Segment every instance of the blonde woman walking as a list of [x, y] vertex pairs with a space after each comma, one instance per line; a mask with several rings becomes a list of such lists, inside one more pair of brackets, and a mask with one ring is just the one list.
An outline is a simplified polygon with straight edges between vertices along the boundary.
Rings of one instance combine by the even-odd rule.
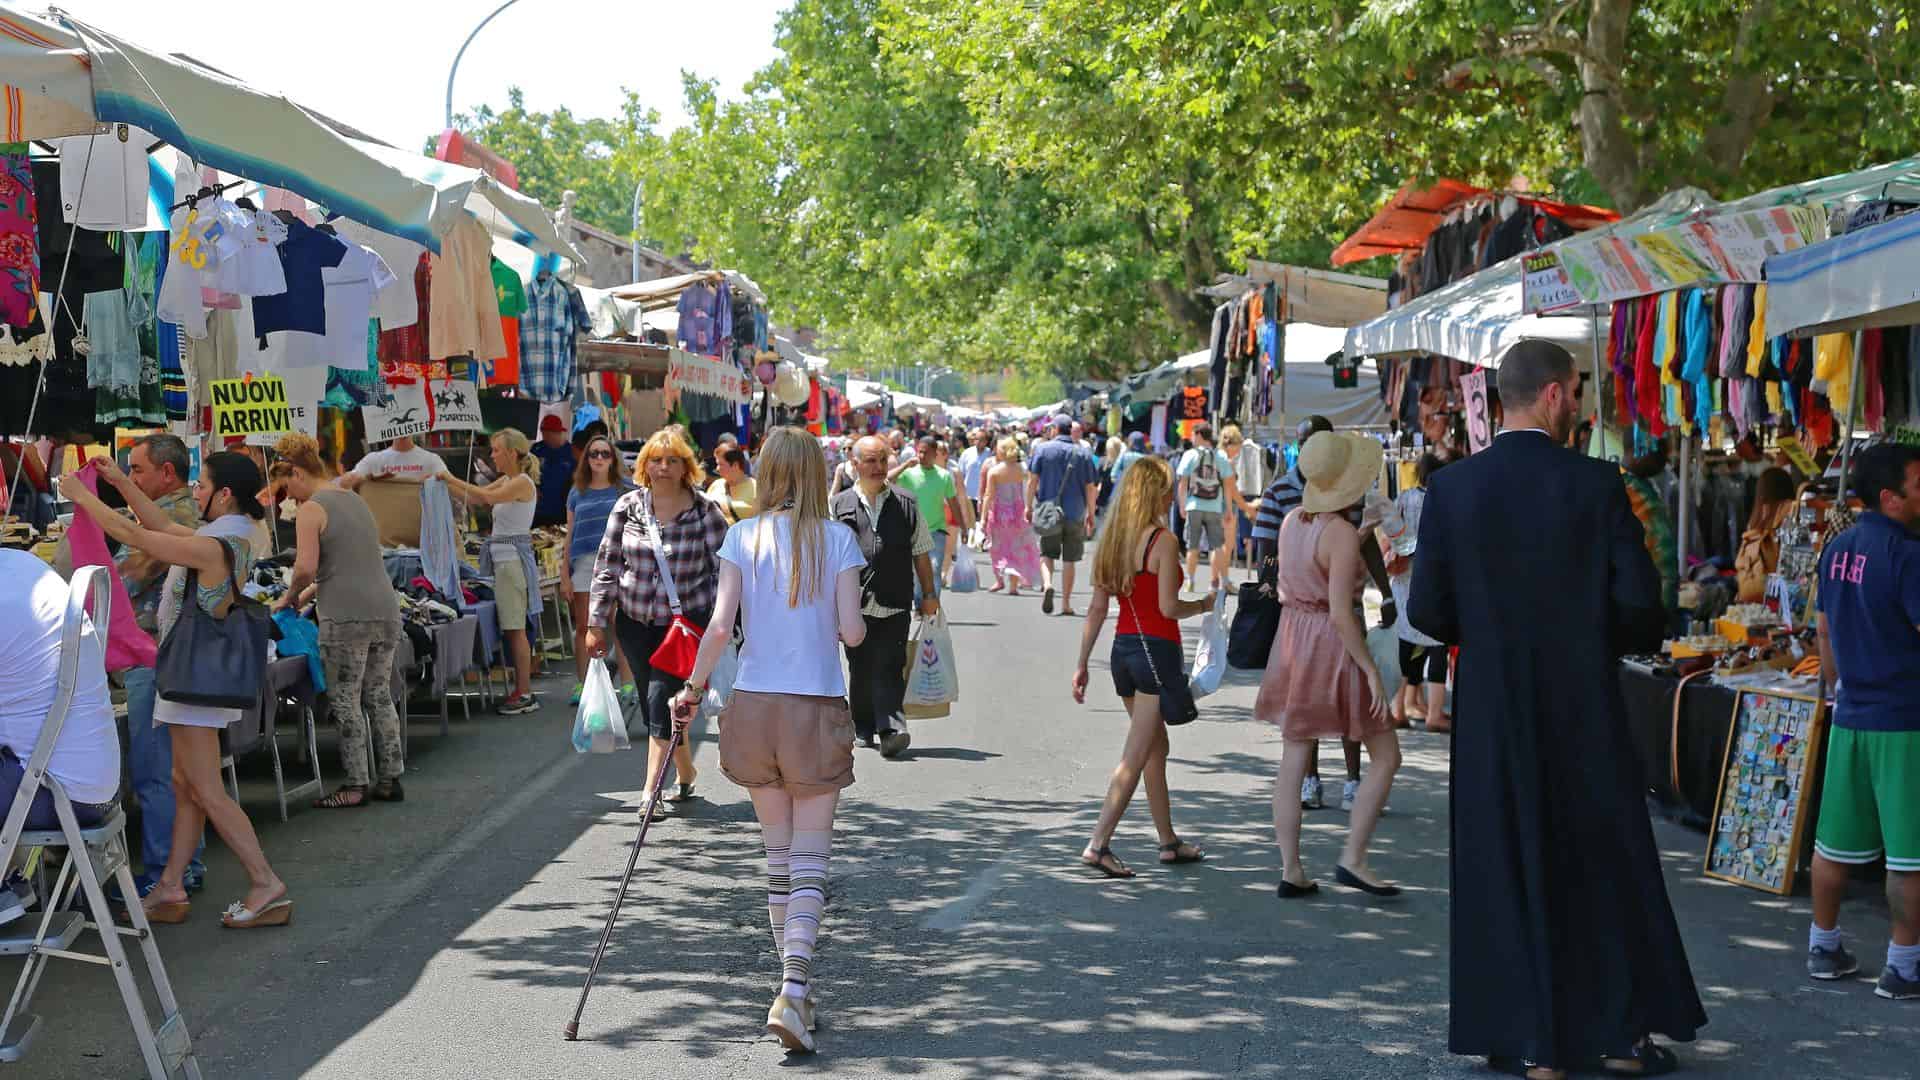
[[[1180, 839], [1172, 825], [1166, 766], [1170, 745], [1163, 692], [1192, 708], [1178, 619], [1203, 614], [1213, 607], [1213, 595], [1194, 601], [1180, 601], [1181, 575], [1177, 545], [1164, 527], [1173, 499], [1173, 474], [1166, 461], [1145, 457], [1127, 468], [1095, 557], [1093, 591], [1072, 684], [1073, 700], [1084, 705], [1089, 678], [1088, 663], [1112, 600], [1119, 600], [1120, 613], [1110, 659], [1113, 682], [1131, 720], [1119, 763], [1114, 770], [1097, 824], [1080, 860], [1109, 878], [1131, 878], [1135, 873], [1111, 851], [1110, 840], [1142, 777], [1146, 779], [1149, 808], [1160, 842], [1159, 862], [1169, 865], [1203, 860], [1204, 851]], [[1192, 717], [1171, 717], [1176, 725]]]
[[513, 692], [496, 707], [503, 716], [534, 712], [540, 705], [530, 689], [532, 659], [530, 631], [540, 614], [539, 576], [531, 544], [531, 528], [537, 500], [540, 465], [524, 432], [505, 427], [490, 438], [491, 462], [498, 475], [495, 480], [482, 488], [450, 475], [444, 478], [451, 492], [467, 500], [492, 507], [492, 533], [483, 551], [482, 571], [494, 574], [498, 621], [513, 664], [515, 683]]
[[[825, 900], [834, 822], [840, 790], [853, 783], [854, 730], [840, 658], [840, 645], [859, 646], [867, 630], [861, 610], [860, 572], [865, 564], [853, 530], [829, 516], [825, 459], [816, 439], [797, 428], [774, 429], [757, 461], [758, 515], [729, 529], [722, 550], [714, 625], [731, 625], [737, 611], [743, 617], [745, 637], [732, 699], [719, 718], [722, 773], [748, 791], [761, 827], [767, 860], [769, 913], [773, 936], [782, 957], [782, 980], [764, 1024], [791, 1052], [814, 1050], [815, 1004], [812, 966]], [[674, 700], [674, 722], [683, 728], [691, 721], [727, 636], [706, 634], [686, 687]]]
[[1040, 556], [1037, 537], [1033, 531], [1025, 497], [1027, 471], [1021, 462], [1018, 443], [1010, 437], [1001, 439], [996, 449], [996, 459], [987, 471], [982, 487], [981, 498], [995, 581], [990, 591], [998, 592], [1006, 589], [1010, 596], [1018, 596], [1021, 584], [1031, 585], [1041, 578]]

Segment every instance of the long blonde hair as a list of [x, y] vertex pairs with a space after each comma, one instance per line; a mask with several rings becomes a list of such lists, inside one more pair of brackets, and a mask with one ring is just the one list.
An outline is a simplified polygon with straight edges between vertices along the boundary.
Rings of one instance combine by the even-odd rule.
[[1096, 587], [1111, 595], [1131, 596], [1137, 566], [1134, 561], [1135, 544], [1143, 534], [1160, 525], [1166, 518], [1173, 486], [1172, 471], [1165, 460], [1151, 455], [1136, 460], [1126, 471], [1108, 512], [1108, 519], [1099, 541], [1094, 562], [1094, 580]]
[[540, 477], [540, 461], [531, 454], [531, 442], [525, 434], [513, 427], [506, 427], [495, 432], [492, 438], [503, 443], [514, 452], [521, 471], [529, 477], [537, 487]]
[[759, 525], [771, 512], [788, 512], [792, 550], [788, 606], [798, 608], [803, 600], [811, 601], [816, 593], [825, 556], [825, 523], [830, 520], [827, 496], [828, 480], [824, 454], [817, 440], [801, 428], [779, 427], [768, 434], [754, 466], [758, 487], [754, 520], [756, 553], [759, 536]]

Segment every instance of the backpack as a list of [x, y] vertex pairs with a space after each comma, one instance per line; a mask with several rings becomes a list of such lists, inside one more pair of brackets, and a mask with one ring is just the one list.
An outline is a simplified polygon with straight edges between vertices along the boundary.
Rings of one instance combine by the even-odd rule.
[[1210, 501], [1220, 497], [1222, 489], [1218, 467], [1218, 451], [1208, 448], [1194, 450], [1198, 455], [1195, 468], [1188, 481], [1190, 498], [1202, 501]]

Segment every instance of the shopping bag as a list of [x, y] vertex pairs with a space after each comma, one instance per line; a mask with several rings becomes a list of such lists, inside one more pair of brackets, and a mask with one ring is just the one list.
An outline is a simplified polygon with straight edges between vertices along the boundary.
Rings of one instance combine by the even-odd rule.
[[1281, 608], [1279, 601], [1271, 590], [1256, 581], [1240, 584], [1235, 614], [1229, 628], [1227, 658], [1229, 666], [1242, 669], [1264, 670], [1270, 657], [1280, 618]]
[[942, 613], [919, 620], [909, 651], [903, 709], [911, 719], [950, 715], [948, 706], [959, 698], [959, 686], [951, 636]]
[[717, 716], [730, 701], [738, 671], [738, 642], [730, 639], [721, 654], [708, 678], [708, 686], [703, 705], [708, 715]]
[[590, 659], [572, 731], [572, 742], [576, 751], [582, 753], [608, 753], [631, 748], [624, 716], [611, 678], [603, 659]]
[[949, 576], [948, 590], [957, 593], [969, 593], [977, 590], [979, 581], [977, 567], [974, 554], [965, 543], [959, 543], [956, 547]]
[[1191, 693], [1195, 699], [1207, 696], [1219, 688], [1227, 667], [1228, 639], [1225, 612], [1226, 590], [1217, 590], [1213, 608], [1204, 617], [1190, 680]]
[[1399, 638], [1392, 627], [1377, 627], [1367, 632], [1366, 639], [1369, 653], [1380, 675], [1383, 695], [1390, 701], [1398, 691], [1403, 678], [1399, 664]]

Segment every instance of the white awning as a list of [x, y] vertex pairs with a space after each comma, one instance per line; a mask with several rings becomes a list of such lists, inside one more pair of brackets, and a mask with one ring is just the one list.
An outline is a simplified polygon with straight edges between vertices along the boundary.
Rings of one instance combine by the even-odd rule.
[[[1588, 315], [1527, 315], [1522, 306], [1522, 256], [1516, 256], [1470, 277], [1414, 299], [1384, 315], [1352, 327], [1345, 337], [1345, 350], [1349, 355], [1383, 357], [1425, 354], [1445, 356], [1484, 368], [1497, 368], [1504, 353], [1523, 340], [1547, 340], [1567, 348], [1583, 368], [1591, 366], [1595, 354], [1593, 325]], [[1605, 342], [1611, 320], [1604, 316], [1599, 319], [1598, 340]]]
[[1914, 270], [1920, 263], [1920, 213], [1911, 213], [1766, 260], [1767, 281], [1766, 335], [1804, 337], [1869, 328], [1920, 323], [1920, 277]]

